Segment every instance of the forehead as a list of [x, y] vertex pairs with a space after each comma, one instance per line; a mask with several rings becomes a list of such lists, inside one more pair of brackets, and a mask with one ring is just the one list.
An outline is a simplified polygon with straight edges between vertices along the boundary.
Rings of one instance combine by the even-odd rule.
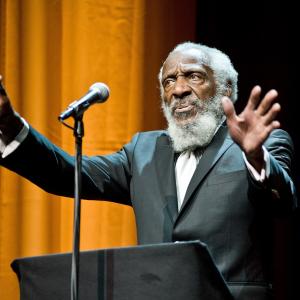
[[173, 52], [169, 55], [164, 63], [162, 71], [163, 74], [169, 73], [175, 71], [179, 66], [188, 67], [196, 67], [203, 68], [204, 66], [204, 55], [200, 50], [196, 49], [187, 49], [189, 50], [177, 51]]

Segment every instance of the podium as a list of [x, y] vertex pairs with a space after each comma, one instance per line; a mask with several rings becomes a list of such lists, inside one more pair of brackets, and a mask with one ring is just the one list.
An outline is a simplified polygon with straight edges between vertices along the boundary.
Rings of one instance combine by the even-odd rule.
[[[222, 276], [216, 267], [205, 244], [198, 241], [170, 243], [89, 251], [80, 252], [79, 299], [90, 300], [195, 300], [225, 300], [233, 298]], [[15, 259], [11, 265], [18, 277], [20, 289], [20, 300], [70, 300], [71, 253], [66, 253]]]

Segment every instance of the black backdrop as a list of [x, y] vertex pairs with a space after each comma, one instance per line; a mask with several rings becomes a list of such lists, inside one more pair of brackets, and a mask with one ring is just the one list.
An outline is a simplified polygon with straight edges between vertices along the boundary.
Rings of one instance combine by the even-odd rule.
[[[197, 1], [197, 41], [204, 44], [218, 48], [228, 54], [239, 74], [239, 99], [235, 107], [239, 111], [244, 107], [251, 89], [254, 85], [259, 84], [264, 92], [274, 87], [279, 93], [279, 101], [282, 107], [279, 118], [282, 128], [288, 131], [292, 137], [295, 145], [294, 176], [299, 195], [300, 185], [300, 170], [299, 166], [300, 158], [299, 152], [300, 144], [298, 131], [300, 118], [298, 116], [298, 90], [300, 85], [297, 74], [298, 57], [299, 53], [296, 47], [300, 35], [296, 26], [300, 18], [297, 14], [296, 1], [260, 0], [247, 1]], [[299, 240], [300, 233], [299, 218], [300, 214], [297, 210], [291, 221], [282, 220], [275, 222], [274, 239], [275, 255], [274, 259], [276, 300], [300, 299], [300, 275], [298, 271], [300, 262], [298, 257], [300, 253]]]

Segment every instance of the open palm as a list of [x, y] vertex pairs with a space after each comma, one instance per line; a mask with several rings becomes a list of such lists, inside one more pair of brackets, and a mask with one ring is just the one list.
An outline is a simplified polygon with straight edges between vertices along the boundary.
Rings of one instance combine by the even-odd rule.
[[278, 95], [278, 93], [274, 90], [270, 90], [261, 100], [261, 89], [259, 86], [255, 86], [252, 90], [247, 104], [244, 110], [238, 115], [236, 113], [233, 104], [229, 98], [225, 97], [222, 100], [223, 108], [227, 119], [227, 123], [231, 137], [240, 147], [244, 152], [248, 160], [255, 165], [260, 163], [262, 161], [263, 157], [262, 145], [268, 137], [272, 130], [279, 127], [280, 123], [275, 119], [280, 109], [280, 105], [274, 102]]

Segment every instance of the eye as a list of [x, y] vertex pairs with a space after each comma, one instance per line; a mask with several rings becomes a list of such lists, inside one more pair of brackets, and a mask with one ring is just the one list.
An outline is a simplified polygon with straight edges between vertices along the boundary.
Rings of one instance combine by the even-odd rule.
[[194, 73], [190, 73], [188, 76], [189, 80], [193, 81], [194, 82], [203, 82], [205, 80], [205, 76], [203, 74], [196, 72], [192, 72]]
[[163, 87], [166, 89], [173, 85], [175, 83], [175, 79], [173, 78], [166, 78], [163, 82]]

